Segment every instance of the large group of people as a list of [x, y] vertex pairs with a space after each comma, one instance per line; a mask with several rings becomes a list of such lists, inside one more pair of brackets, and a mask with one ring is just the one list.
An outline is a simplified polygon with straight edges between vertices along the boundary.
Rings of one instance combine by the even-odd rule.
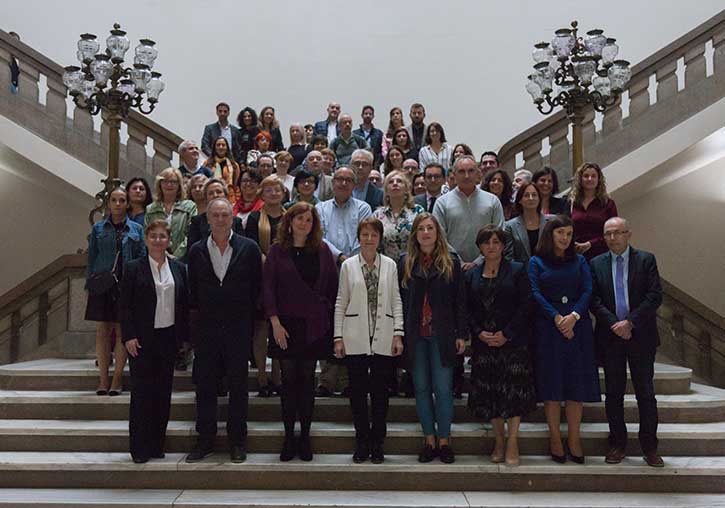
[[[97, 395], [120, 395], [126, 357], [131, 369], [130, 452], [134, 463], [163, 457], [174, 369], [186, 369], [193, 356], [197, 442], [185, 460], [199, 462], [213, 452], [217, 426], [217, 395], [228, 394], [227, 433], [231, 461], [245, 461], [250, 363], [257, 369], [258, 397], [280, 396], [285, 436], [279, 460], [314, 459], [310, 434], [316, 398], [340, 392], [350, 399], [355, 433], [354, 462], [383, 463], [389, 397], [402, 391], [414, 397], [422, 434], [419, 462], [455, 462], [451, 432], [455, 400], [463, 395], [465, 354], [472, 355], [467, 407], [473, 416], [492, 424], [495, 438], [491, 462], [519, 465], [518, 433], [521, 421], [542, 402], [549, 430], [549, 452], [554, 462], [585, 462], [580, 429], [584, 403], [601, 401], [598, 366], [603, 364], [610, 435], [606, 463], [618, 463], [625, 457], [627, 440], [623, 401], [628, 363], [640, 411], [640, 441], [645, 461], [652, 466], [663, 466], [657, 451], [657, 413], [652, 370], [658, 341], [655, 313], [662, 300], [655, 256], [630, 246], [631, 230], [608, 195], [601, 167], [585, 162], [574, 174], [569, 196], [561, 198], [554, 169], [518, 170], [511, 176], [500, 167], [496, 152], [486, 151], [477, 160], [467, 144], [449, 145], [441, 123], [424, 124], [425, 108], [416, 102], [410, 109], [411, 124], [405, 127], [401, 108], [392, 108], [386, 133], [373, 127], [374, 107], [363, 106], [361, 128], [353, 130], [352, 117], [330, 102], [325, 121], [290, 127], [290, 145], [285, 149], [274, 108], [244, 108], [237, 117], [239, 127], [229, 124], [230, 106], [221, 102], [216, 109], [218, 121], [205, 127], [201, 147], [189, 139], [179, 146], [180, 167], [161, 170], [152, 187], [140, 176], [110, 193], [107, 216], [93, 226], [89, 239], [87, 319], [98, 322], [96, 341], [100, 378]], [[563, 405], [567, 426], [565, 439], [559, 427]], [[108, 375], [112, 349], [115, 364], [112, 378]]]

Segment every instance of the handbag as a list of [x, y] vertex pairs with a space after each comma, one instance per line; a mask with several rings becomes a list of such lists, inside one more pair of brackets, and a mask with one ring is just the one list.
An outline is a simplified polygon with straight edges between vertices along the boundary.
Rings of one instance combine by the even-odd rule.
[[88, 280], [87, 285], [89, 294], [96, 296], [103, 295], [116, 286], [119, 282], [115, 272], [120, 252], [120, 250], [116, 255], [112, 269], [109, 271], [105, 271], [91, 274]]

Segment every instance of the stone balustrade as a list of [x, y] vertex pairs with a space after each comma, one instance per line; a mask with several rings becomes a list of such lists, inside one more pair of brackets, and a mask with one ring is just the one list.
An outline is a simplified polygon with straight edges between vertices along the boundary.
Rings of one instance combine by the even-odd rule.
[[[86, 111], [76, 107], [68, 97], [66, 88], [62, 81], [63, 68], [35, 50], [0, 30], [0, 108], [1, 114], [105, 175], [107, 171], [108, 123], [101, 121], [100, 131], [95, 128], [92, 116]], [[176, 152], [182, 138], [135, 111], [131, 111], [126, 121], [128, 134], [121, 136], [119, 175], [124, 180], [140, 175], [149, 179], [178, 159]], [[20, 66], [19, 93], [15, 95], [9, 91], [11, 57], [15, 58]], [[43, 81], [47, 90], [41, 89]]]
[[[583, 124], [584, 159], [595, 161], [603, 167], [624, 156], [719, 100], [725, 96], [725, 10], [718, 14], [633, 67], [631, 80], [624, 96], [626, 111], [621, 101], [602, 114], [591, 109], [586, 113]], [[498, 154], [504, 168], [511, 172], [522, 164], [524, 168], [534, 171], [546, 165], [556, 169], [560, 182], [567, 182], [571, 177], [571, 146], [569, 121], [563, 111], [558, 111], [504, 144]], [[683, 85], [680, 89], [678, 74], [679, 65], [684, 69]], [[550, 151], [544, 155], [542, 148], [547, 141]], [[602, 122], [599, 129], [595, 120]]]

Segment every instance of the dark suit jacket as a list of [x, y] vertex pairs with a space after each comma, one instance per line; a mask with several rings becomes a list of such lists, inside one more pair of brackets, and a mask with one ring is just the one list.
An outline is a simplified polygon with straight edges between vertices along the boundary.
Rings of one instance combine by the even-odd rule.
[[[155, 285], [147, 255], [132, 261], [125, 265], [121, 289], [120, 313], [123, 343], [136, 337], [143, 347], [146, 340], [153, 340], [156, 303], [157, 303]], [[167, 259], [175, 283], [175, 330], [177, 347], [188, 339], [188, 284], [186, 268], [182, 263], [174, 259]]]
[[360, 124], [360, 128], [353, 130], [353, 134], [359, 135], [368, 142], [370, 151], [373, 153], [374, 159], [374, 167], [376, 168], [383, 162], [382, 153], [382, 144], [384, 135], [382, 131], [374, 127], [371, 129], [369, 139], [366, 139], [362, 124]]
[[199, 333], [198, 340], [203, 340], [208, 337], [214, 338], [224, 336], [238, 337], [242, 340], [251, 338], [256, 306], [260, 293], [262, 270], [260, 249], [254, 242], [233, 232], [230, 242], [233, 252], [228, 269], [223, 280], [219, 280], [214, 272], [206, 242], [198, 242], [190, 248], [188, 268], [190, 293], [190, 308], [193, 313], [198, 315]]
[[477, 266], [466, 273], [465, 278], [467, 313], [472, 346], [474, 350], [481, 349], [489, 347], [477, 337], [483, 331], [495, 332], [501, 330], [513, 345], [522, 346], [528, 345], [530, 337], [530, 320], [532, 308], [532, 301], [530, 285], [525, 263], [511, 262], [504, 259], [501, 263], [494, 291], [493, 318], [496, 325], [494, 330], [485, 330], [483, 325], [487, 317], [483, 313], [483, 309], [481, 301], [481, 278], [485, 264]]
[[373, 211], [382, 205], [384, 196], [383, 190], [374, 185], [373, 183], [369, 182], [367, 192], [364, 201], [368, 203]]
[[[662, 290], [655, 257], [653, 254], [630, 247], [627, 287], [630, 311], [627, 319], [633, 324], [632, 341], [637, 341], [640, 345], [656, 348], [660, 343], [656, 320], [656, 312], [662, 301]], [[609, 329], [618, 320], [616, 316], [615, 293], [611, 265], [612, 252], [607, 252], [592, 259], [591, 263], [593, 284], [593, 293], [591, 309], [596, 318], [595, 334], [598, 346], [604, 345], [608, 340], [622, 340]]]
[[[428, 210], [427, 192], [419, 195], [415, 196], [414, 200], [416, 204], [420, 205], [425, 211], [430, 212], [432, 213], [432, 209]], [[442, 195], [441, 193], [440, 195], [436, 197], [436, 199], [441, 197]]]
[[456, 339], [466, 339], [468, 335], [465, 298], [465, 286], [460, 262], [457, 255], [452, 255], [454, 264], [452, 277], [449, 282], [433, 268], [426, 275], [419, 265], [415, 267], [406, 288], [402, 283], [407, 255], [403, 253], [398, 264], [399, 282], [404, 314], [406, 353], [413, 365], [415, 345], [420, 336], [420, 327], [424, 297], [427, 291], [432, 313], [432, 322], [435, 329], [443, 366], [452, 366], [456, 357], [455, 343]]
[[[187, 244], [189, 249], [197, 242], [201, 240], [206, 241], [211, 232], [206, 212], [192, 217], [190, 224]], [[235, 216], [233, 220], [232, 231], [240, 235], [244, 236], [244, 226], [241, 218]]]
[[[322, 135], [327, 136], [328, 132], [328, 119], [316, 122], [314, 125], [313, 131], [315, 135]], [[336, 127], [336, 136], [339, 136], [340, 131], [339, 118]]]
[[[221, 129], [218, 122], [216, 122], [205, 126], [202, 138], [201, 147], [203, 153], [210, 157], [212, 153], [213, 144], [216, 139], [221, 136]], [[231, 129], [232, 139], [231, 152], [236, 162], [243, 161], [242, 137], [239, 129], [229, 123]]]

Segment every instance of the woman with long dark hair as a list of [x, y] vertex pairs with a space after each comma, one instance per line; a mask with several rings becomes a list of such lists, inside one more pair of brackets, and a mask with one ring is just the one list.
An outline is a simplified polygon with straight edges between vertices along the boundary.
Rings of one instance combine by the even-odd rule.
[[[271, 246], [264, 266], [263, 299], [266, 316], [271, 321], [273, 340], [269, 345], [269, 357], [280, 359], [282, 379], [281, 399], [285, 438], [279, 460], [287, 462], [298, 455], [301, 460], [310, 461], [313, 457], [310, 434], [314, 405], [314, 380], [316, 360], [328, 358], [332, 349], [332, 328], [333, 314], [338, 285], [337, 268], [331, 252], [322, 239], [322, 231], [319, 216], [314, 206], [305, 202], [299, 202], [291, 207], [283, 217], [278, 227], [277, 242]], [[294, 428], [298, 417], [301, 431], [299, 439], [295, 439]]]
[[382, 157], [385, 158], [391, 146], [395, 144], [394, 139], [394, 134], [397, 129], [405, 126], [402, 109], [398, 107], [392, 107], [389, 113], [389, 122], [388, 127], [385, 133], [382, 145]]
[[424, 444], [419, 454], [419, 462], [431, 462], [437, 455], [443, 463], [454, 463], [455, 456], [450, 444], [450, 430], [453, 413], [453, 369], [456, 355], [464, 354], [467, 331], [465, 289], [459, 258], [451, 254], [442, 229], [433, 215], [423, 211], [414, 220], [406, 254], [401, 257], [398, 269], [405, 324], [406, 349], [412, 370], [417, 412], [425, 438]]
[[497, 169], [489, 172], [484, 175], [481, 186], [482, 190], [489, 192], [497, 196], [503, 208], [505, 221], [509, 219], [514, 215], [514, 208], [512, 204], [512, 183], [507, 173], [501, 169]]
[[126, 187], [127, 191], [128, 211], [128, 215], [129, 219], [143, 226], [145, 216], [146, 208], [152, 201], [152, 191], [146, 179], [141, 177], [135, 177], [130, 179]]
[[241, 136], [240, 135], [241, 140], [240, 144], [242, 157], [242, 162], [246, 160], [247, 152], [254, 148], [254, 138], [259, 132], [257, 112], [252, 108], [247, 106], [238, 113], [237, 118], [237, 123], [239, 127]]
[[570, 215], [570, 210], [567, 199], [559, 198], [555, 196], [559, 191], [558, 177], [555, 171], [548, 166], [544, 166], [543, 168], [535, 172], [532, 177], [532, 183], [535, 184], [539, 191], [541, 202], [541, 212], [545, 214], [557, 215], [561, 214]]
[[214, 142], [211, 157], [205, 161], [204, 166], [211, 170], [214, 178], [218, 178], [227, 184], [231, 203], [239, 199], [240, 191], [238, 184], [240, 173], [240, 167], [230, 150], [228, 142], [225, 137], [219, 137]]
[[395, 130], [394, 135], [394, 144], [402, 150], [403, 154], [403, 160], [410, 159], [408, 158], [418, 161], [419, 157], [419, 153], [406, 128], [402, 127]]

